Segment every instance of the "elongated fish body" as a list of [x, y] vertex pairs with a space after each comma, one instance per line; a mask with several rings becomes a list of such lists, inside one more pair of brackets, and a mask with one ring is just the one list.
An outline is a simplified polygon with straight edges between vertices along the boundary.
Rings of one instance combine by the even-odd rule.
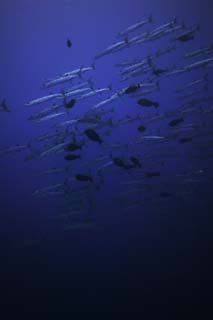
[[62, 95], [60, 94], [52, 94], [36, 99], [32, 100], [28, 103], [24, 105], [28, 106], [31, 106], [39, 104], [44, 102], [49, 101], [58, 97]]
[[170, 47], [169, 47], [163, 50], [158, 50], [155, 54], [155, 55], [157, 58], [168, 53], [170, 53], [170, 52], [175, 50], [176, 48], [176, 46], [172, 46]]
[[150, 61], [152, 59], [150, 57], [150, 60], [149, 59], [146, 59], [140, 62], [125, 68], [121, 71], [121, 74], [124, 75], [135, 70], [139, 68], [141, 68], [150, 64], [152, 62]]
[[103, 51], [95, 56], [95, 59], [98, 59], [104, 56], [118, 51], [128, 46], [128, 43], [125, 41], [122, 41], [118, 42], [108, 47]]
[[85, 92], [91, 91], [91, 89], [89, 88], [80, 88], [82, 89], [78, 89], [71, 91], [70, 91], [66, 93], [62, 96], [58, 97], [60, 99], [64, 99], [64, 97], [68, 98], [67, 97], [77, 96], [82, 93]]
[[57, 184], [42, 188], [43, 189], [38, 189], [33, 192], [33, 195], [37, 195], [51, 191], [56, 190], [59, 188], [63, 187], [65, 185], [63, 184], [59, 183], [61, 184]]
[[142, 62], [141, 60], [137, 59], [129, 61], [124, 61], [116, 64], [113, 66], [118, 67], [128, 67], [138, 63]]
[[63, 115], [67, 115], [66, 114], [65, 112], [59, 112], [61, 113], [56, 113], [48, 115], [43, 117], [36, 121], [38, 122], [42, 122], [54, 119]]
[[80, 75], [88, 71], [94, 70], [95, 66], [94, 68], [94, 65], [93, 65], [89, 67], [84, 67], [78, 68], [72, 71], [64, 73], [63, 75], [62, 73], [62, 77], [68, 77], [73, 75], [82, 76]]
[[53, 169], [46, 170], [39, 173], [37, 174], [40, 175], [47, 175], [56, 174], [63, 173], [66, 171], [64, 169], [52, 168]]
[[86, 93], [83, 95], [77, 98], [77, 100], [80, 100], [94, 96], [98, 94], [100, 94], [104, 92], [106, 92], [110, 90], [110, 88], [102, 88]]
[[184, 90], [198, 85], [204, 83], [202, 82], [206, 82], [208, 81], [207, 76], [205, 76], [201, 79], [195, 80], [186, 84], [183, 88], [177, 89], [176, 92], [180, 92], [184, 91]]
[[76, 74], [72, 74], [68, 76], [62, 76], [58, 78], [51, 80], [45, 81], [45, 82], [43, 86], [45, 88], [46, 88], [60, 84], [67, 82], [68, 82], [79, 77], [80, 76]]
[[[181, 30], [183, 27], [180, 25], [181, 26], [177, 26], [171, 29], [159, 31], [151, 34], [150, 35], [150, 36], [146, 38], [144, 42], [147, 42], [157, 40], [161, 38], [177, 31]], [[138, 43], [140, 43], [139, 41]]]
[[187, 66], [185, 68], [186, 71], [189, 71], [197, 69], [202, 68], [208, 67], [213, 65], [213, 58], [209, 58], [207, 59], [201, 60]]
[[105, 100], [104, 100], [92, 107], [92, 111], [93, 110], [97, 109], [103, 106], [104, 105], [108, 104], [112, 102], [118, 98], [119, 98], [119, 97], [118, 93], [116, 93], [109, 98]]
[[46, 108], [39, 112], [33, 114], [27, 119], [32, 120], [37, 120], [48, 115], [53, 113], [59, 109], [60, 108], [64, 106], [61, 105], [54, 105], [48, 108]]
[[136, 69], [135, 70], [129, 73], [122, 77], [121, 81], [125, 81], [132, 77], [137, 77], [143, 74], [145, 74], [149, 72], [151, 70], [150, 67], [144, 67]]
[[146, 20], [144, 20], [136, 23], [132, 25], [123, 31], [118, 34], [119, 37], [126, 36], [130, 33], [131, 33], [141, 28], [145, 25], [152, 22], [152, 18], [151, 16]]
[[105, 168], [106, 168], [113, 165], [115, 163], [112, 161], [110, 161], [106, 163], [97, 168], [97, 170], [98, 172]]
[[0, 151], [0, 155], [5, 154], [9, 154], [14, 152], [18, 152], [26, 149], [30, 147], [29, 146], [28, 144], [24, 145], [19, 145], [11, 147], [1, 150]]
[[155, 28], [151, 33], [153, 34], [158, 32], [160, 31], [164, 31], [169, 29], [173, 27], [174, 27], [174, 26], [176, 23], [176, 18], [173, 19], [173, 20], [167, 23], [165, 23], [165, 24]]
[[79, 122], [80, 118], [76, 119], [74, 119], [68, 120], [64, 122], [54, 125], [54, 127], [58, 128], [62, 127], [66, 127], [70, 125], [75, 124]]
[[62, 149], [63, 149], [63, 148], [67, 143], [68, 142], [65, 142], [58, 144], [51, 147], [44, 151], [39, 154], [39, 158], [41, 158], [50, 154], [51, 153], [57, 152], [58, 151]]
[[202, 48], [191, 52], [184, 55], [185, 58], [189, 58], [198, 57], [202, 56], [206, 54], [210, 54], [213, 53], [213, 45], [211, 46]]
[[56, 131], [58, 132], [53, 132], [46, 134], [43, 135], [38, 137], [37, 138], [36, 140], [40, 142], [54, 138], [60, 138], [65, 136], [67, 134], [63, 132], [60, 132]]

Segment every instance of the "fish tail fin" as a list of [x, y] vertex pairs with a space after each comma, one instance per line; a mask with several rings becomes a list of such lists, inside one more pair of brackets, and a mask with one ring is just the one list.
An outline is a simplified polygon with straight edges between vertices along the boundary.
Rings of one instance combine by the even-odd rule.
[[112, 90], [112, 84], [109, 84], [108, 87], [111, 92]]
[[94, 61], [91, 65], [91, 67], [94, 71], [95, 69], [95, 65]]
[[129, 44], [129, 39], [127, 34], [124, 39], [126, 45], [128, 46]]
[[81, 80], [82, 78], [82, 66], [79, 71], [78, 70], [77, 74]]
[[150, 16], [148, 18], [148, 23], [153, 23], [153, 17], [151, 13]]
[[177, 16], [175, 16], [173, 20], [173, 24], [177, 24]]
[[92, 79], [90, 78], [89, 77], [88, 81], [87, 81], [90, 88], [90, 89], [94, 91], [94, 83]]
[[158, 102], [154, 102], [154, 107], [157, 108], [159, 107], [159, 103]]

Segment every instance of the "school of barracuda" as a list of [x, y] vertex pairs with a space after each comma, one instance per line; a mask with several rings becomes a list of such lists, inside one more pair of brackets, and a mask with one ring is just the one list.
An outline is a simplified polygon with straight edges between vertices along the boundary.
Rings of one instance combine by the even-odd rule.
[[[211, 179], [199, 159], [211, 158], [213, 154], [213, 140], [212, 119], [213, 109], [211, 105], [213, 98], [208, 91], [211, 80], [210, 70], [213, 65], [213, 46], [207, 44], [203, 47], [196, 46], [194, 50], [182, 54], [183, 45], [196, 40], [196, 34], [201, 31], [199, 25], [188, 27], [183, 23], [179, 23], [177, 17], [154, 28], [155, 22], [151, 16], [118, 33], [116, 41], [104, 50], [96, 54], [91, 65], [62, 73], [54, 78], [43, 81], [41, 90], [55, 88], [56, 92], [43, 95], [24, 104], [31, 113], [28, 120], [45, 125], [50, 124], [48, 131], [44, 134], [38, 136], [25, 143], [0, 149], [0, 155], [26, 151], [25, 161], [41, 159], [48, 156], [62, 158], [64, 162], [63, 166], [43, 168], [45, 170], [33, 174], [34, 178], [38, 175], [57, 175], [58, 183], [43, 186], [32, 192], [33, 196], [54, 196], [63, 200], [64, 208], [59, 214], [66, 228], [80, 228], [94, 225], [92, 215], [97, 203], [105, 183], [110, 176], [118, 175], [117, 185], [112, 185], [107, 205], [112, 207], [117, 202], [120, 210], [130, 210], [142, 206], [159, 181], [161, 192], [152, 196], [161, 201], [165, 198], [179, 197], [193, 193], [194, 186], [202, 181], [211, 184]], [[117, 55], [118, 61], [114, 66], [120, 77], [121, 89], [108, 84], [103, 88], [95, 87], [95, 74], [97, 67], [97, 60], [112, 54]], [[182, 156], [197, 159], [195, 167], [189, 166], [180, 172], [175, 172], [164, 180], [166, 164], [171, 158], [181, 159]], [[160, 92], [164, 98], [167, 94], [164, 81], [176, 79], [178, 76], [179, 86], [174, 91], [173, 102], [168, 111], [160, 100]], [[132, 46], [146, 46], [154, 42], [161, 48], [147, 56], [129, 58]], [[129, 106], [128, 113], [119, 118], [118, 102]], [[0, 111], [11, 112], [4, 98], [0, 104]], [[167, 56], [169, 61], [176, 59], [176, 64], [162, 65], [161, 59]], [[127, 51], [128, 60], [119, 60], [119, 51]], [[132, 126], [132, 135], [125, 135], [125, 126]], [[87, 102], [87, 108], [82, 113], [81, 106], [82, 101]], [[168, 45], [162, 48], [161, 39], [167, 40]], [[78, 116], [73, 117], [73, 108], [79, 112]], [[181, 55], [175, 58], [181, 46]], [[193, 80], [187, 80], [187, 75], [193, 76]], [[172, 185], [176, 185], [175, 194], [172, 190]], [[115, 137], [115, 143], [109, 143]], [[94, 97], [100, 101], [93, 102]], [[88, 152], [92, 147], [93, 153]], [[130, 201], [132, 194], [135, 198]]]

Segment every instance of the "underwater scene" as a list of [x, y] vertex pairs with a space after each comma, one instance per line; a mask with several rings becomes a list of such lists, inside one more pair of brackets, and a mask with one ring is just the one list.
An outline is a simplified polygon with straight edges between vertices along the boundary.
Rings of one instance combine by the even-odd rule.
[[111, 313], [146, 314], [161, 308], [174, 313], [193, 314], [198, 307], [205, 310], [211, 305], [212, 265], [210, 261], [213, 205], [213, 23], [213, 2], [208, 0], [113, 0], [1, 0], [0, 5], [0, 170], [0, 236], [1, 250], [0, 283], [3, 293], [0, 305], [13, 312], [72, 315], [96, 313], [105, 315]]

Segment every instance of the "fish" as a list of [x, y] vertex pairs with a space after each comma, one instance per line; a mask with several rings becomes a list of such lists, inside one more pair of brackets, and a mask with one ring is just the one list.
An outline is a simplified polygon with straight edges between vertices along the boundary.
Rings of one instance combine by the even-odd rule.
[[0, 150], [0, 155], [4, 154], [8, 154], [16, 152], [19, 152], [23, 150], [27, 149], [31, 147], [31, 143], [27, 143], [29, 144], [21, 145], [17, 144], [16, 146], [12, 146], [8, 148]]
[[58, 105], [54, 104], [50, 107], [46, 108], [39, 112], [33, 114], [27, 119], [30, 120], [37, 120], [43, 117], [48, 116], [48, 115], [53, 113], [57, 111], [59, 111], [57, 110], [63, 107], [63, 105]]
[[133, 59], [135, 60], [129, 60], [117, 63], [113, 66], [117, 67], [127, 67], [141, 62], [141, 60], [137, 59]]
[[77, 100], [75, 99], [71, 99], [71, 100], [67, 102], [66, 98], [64, 98], [64, 104], [65, 108], [70, 109], [74, 107], [76, 103]]
[[72, 81], [72, 80], [80, 77], [79, 74], [71, 74], [67, 76], [61, 76], [57, 78], [48, 80], [44, 80], [46, 81], [44, 82], [42, 88], [47, 88], [61, 84]]
[[[192, 81], [188, 83], [182, 88], [176, 90], [177, 93], [184, 91], [184, 90], [195, 86], [203, 83], [208, 82], [208, 76], [206, 75], [204, 75], [204, 77], [200, 79]], [[205, 87], [204, 88], [205, 90]]]
[[103, 142], [103, 141], [100, 137], [96, 132], [95, 130], [91, 129], [86, 129], [85, 131], [84, 129], [84, 134], [91, 140], [97, 142], [99, 142], [101, 145]]
[[174, 66], [170, 66], [172, 67], [162, 68], [157, 68], [153, 67], [152, 71], [153, 75], [157, 76], [158, 77], [162, 75], [166, 74], [174, 70], [175, 70], [176, 67]]
[[93, 180], [91, 176], [84, 174], [78, 174], [76, 175], [75, 176], [76, 180], [81, 181], [88, 181], [92, 182]]
[[53, 168], [51, 169], [47, 169], [49, 170], [42, 171], [39, 173], [37, 174], [40, 175], [46, 175], [53, 174], [64, 173], [68, 171], [70, 169], [68, 168], [64, 169], [66, 170], [58, 168]]
[[81, 88], [72, 90], [65, 92], [64, 90], [63, 95], [62, 95], [57, 98], [62, 99], [73, 96], [75, 97], [82, 93], [88, 92], [87, 93], [89, 92], [87, 91], [91, 92], [91, 89], [87, 87], [83, 88]]
[[110, 161], [106, 163], [97, 168], [97, 172], [98, 172], [107, 167], [111, 166], [114, 162], [112, 161]]
[[183, 56], [186, 58], [191, 58], [198, 57], [209, 54], [213, 53], [213, 45], [208, 46], [210, 47], [204, 47], [194, 51], [188, 53]]
[[146, 127], [142, 125], [138, 126], [137, 130], [140, 132], [144, 132], [146, 129]]
[[125, 167], [123, 166], [125, 165], [123, 160], [120, 158], [112, 158], [113, 163], [117, 166], [121, 167]]
[[154, 102], [150, 100], [146, 99], [139, 99], [137, 102], [137, 104], [141, 106], [148, 107], [155, 106], [153, 107], [157, 108], [159, 107], [159, 103], [158, 102]]
[[178, 125], [184, 121], [184, 119], [182, 118], [178, 118], [174, 119], [169, 122], [169, 126], [172, 127], [174, 127]]
[[190, 71], [195, 70], [201, 68], [212, 67], [213, 65], [213, 58], [207, 58], [209, 59], [204, 59], [191, 64], [184, 67], [185, 72], [186, 71]]
[[139, 168], [143, 167], [142, 166], [142, 165], [139, 159], [133, 156], [131, 156], [130, 159], [135, 166]]
[[4, 98], [0, 104], [0, 110], [6, 112], [10, 112], [10, 111], [6, 103], [6, 99]]
[[95, 55], [95, 59], [98, 59], [106, 55], [117, 52], [123, 49], [124, 48], [128, 47], [129, 45], [128, 37], [125, 37], [125, 40], [120, 41], [111, 45], [108, 47], [103, 51], [98, 54]]
[[87, 98], [89, 98], [98, 94], [100, 94], [104, 92], [110, 91], [112, 89], [110, 85], [109, 87], [97, 89], [98, 90], [94, 90], [84, 94], [77, 98], [77, 100], [81, 100]]
[[123, 31], [121, 31], [118, 35], [118, 37], [121, 37], [126, 36], [133, 32], [134, 32], [139, 29], [143, 27], [145, 25], [153, 22], [152, 15], [150, 15], [147, 20], [143, 20], [136, 23], [132, 25]]
[[196, 26], [192, 28], [191, 29], [191, 30], [186, 31], [180, 35], [179, 35], [175, 38], [171, 40], [175, 41], [179, 41], [184, 42], [189, 41], [194, 39], [194, 33], [200, 29], [199, 25]]
[[64, 159], [68, 161], [72, 161], [78, 159], [82, 158], [81, 157], [80, 155], [72, 154], [67, 154], [69, 155], [65, 155], [64, 158]]
[[[76, 69], [69, 72], [67, 72], [61, 75], [61, 77], [66, 77], [64, 78], [74, 76], [76, 77], [76, 76], [80, 78], [82, 77], [82, 74], [86, 72], [95, 70], [95, 65], [94, 62], [91, 66], [87, 67], [81, 67]], [[90, 82], [88, 79], [88, 83]]]
[[146, 68], [147, 66], [151, 67], [152, 65], [152, 58], [153, 57], [149, 56], [147, 58], [137, 63], [124, 68], [122, 70], [120, 73], [122, 74], [120, 75], [125, 75], [137, 70], [140, 69]]
[[66, 42], [67, 47], [70, 48], [72, 47], [72, 43], [70, 39], [68, 38]]
[[100, 102], [91, 108], [93, 110], [95, 110], [103, 106], [112, 102], [118, 98], [120, 97], [119, 93], [115, 92], [117, 93], [115, 93], [110, 97]]
[[44, 188], [38, 189], [33, 192], [33, 196], [38, 195], [44, 194], [50, 192], [54, 191], [58, 189], [64, 188], [66, 184], [66, 180], [64, 183], [59, 183], [45, 187]]
[[65, 144], [64, 150], [67, 151], [71, 152], [74, 151], [81, 149], [82, 149], [83, 144], [73, 143], [72, 142], [70, 143], [66, 145]]
[[25, 102], [25, 106], [31, 106], [40, 104], [44, 102], [46, 102], [50, 100], [54, 99], [62, 95], [60, 94], [62, 93], [58, 93], [56, 94], [50, 94], [46, 96], [43, 96], [43, 97], [32, 100], [30, 102], [26, 103]]
[[54, 113], [40, 118], [37, 120], [35, 121], [40, 122], [41, 122], [54, 119], [61, 116], [67, 114], [64, 112], [57, 112], [59, 113]]
[[160, 50], [156, 51], [155, 56], [158, 58], [161, 56], [171, 52], [175, 50], [176, 50], [176, 46], [171, 46], [163, 50]]
[[160, 30], [151, 32], [148, 37], [144, 39], [141, 42], [140, 40], [136, 43], [150, 42], [156, 40], [158, 40], [170, 34], [180, 30], [183, 29], [183, 25], [179, 25], [172, 28], [168, 28], [167, 30]]
[[50, 147], [43, 151], [38, 154], [38, 157], [41, 158], [50, 154], [51, 153], [55, 153], [60, 150], [64, 148], [63, 147], [67, 144], [66, 142], [62, 142], [60, 143]]
[[[139, 83], [134, 85], [130, 85], [129, 87], [122, 89], [122, 93], [124, 92], [126, 94], [130, 94], [134, 93], [140, 89], [152, 87], [159, 87], [159, 83], [158, 81], [155, 83], [151, 82], [145, 83]], [[142, 91], [142, 95], [144, 92], [145, 91]]]
[[179, 138], [179, 143], [183, 143], [181, 144], [186, 143], [187, 143], [192, 141], [192, 137], [185, 137], [180, 139]]
[[149, 178], [155, 177], [159, 177], [160, 176], [160, 172], [158, 171], [148, 171], [150, 172], [145, 172], [145, 176]]

